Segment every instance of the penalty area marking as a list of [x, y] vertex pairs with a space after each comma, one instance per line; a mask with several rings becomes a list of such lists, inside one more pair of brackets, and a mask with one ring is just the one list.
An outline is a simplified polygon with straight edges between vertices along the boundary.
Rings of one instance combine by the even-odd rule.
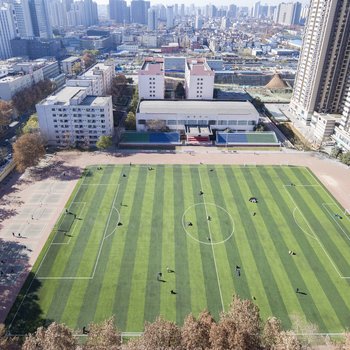
[[[335, 270], [341, 279], [350, 279], [350, 277], [346, 276], [343, 276], [334, 262], [327, 252], [325, 248], [321, 242], [318, 236], [315, 232], [311, 227], [305, 216], [300, 209], [291, 195], [287, 189], [289, 187], [293, 187], [295, 186], [287, 185], [283, 185], [283, 187], [287, 193], [294, 205], [299, 211], [310, 231], [315, 238], [327, 257]], [[302, 184], [298, 186], [302, 187]], [[318, 185], [321, 187], [323, 186]], [[307, 187], [309, 186], [304, 186]], [[297, 223], [296, 224], [299, 226]]]
[[[70, 234], [68, 241], [60, 243], [61, 242], [55, 242], [55, 240], [58, 234], [60, 225], [58, 228], [52, 241], [51, 245], [67, 245], [70, 243], [72, 236], [75, 231], [77, 224], [76, 226], [76, 221], [72, 224], [73, 228]], [[80, 211], [79, 209], [79, 216], [82, 214], [86, 204], [86, 202], [72, 202], [70, 205], [70, 209], [73, 203], [74, 204], [82, 204], [82, 207]], [[65, 213], [62, 213], [59, 219], [60, 221]]]
[[[110, 210], [107, 222], [105, 228], [102, 240], [101, 240], [99, 249], [97, 257], [95, 263], [92, 275], [90, 276], [81, 276], [55, 277], [51, 277], [49, 276], [45, 277], [41, 277], [37, 276], [36, 278], [42, 280], [71, 280], [78, 279], [76, 280], [83, 279], [93, 279], [95, 274], [101, 253], [104, 243], [105, 239], [111, 236], [115, 232], [119, 222], [120, 222], [120, 212], [116, 209], [115, 204], [118, 194], [120, 186], [119, 184], [118, 184], [116, 192]], [[112, 214], [114, 210], [116, 210], [118, 214], [118, 220], [116, 224], [116, 226], [113, 231], [106, 235], [109, 224]], [[41, 264], [40, 265], [38, 271], [40, 270]], [[45, 255], [43, 261], [46, 257], [46, 253]]]
[[[81, 277], [77, 276], [73, 277], [72, 276], [68, 277], [39, 277], [38, 274], [42, 265], [45, 260], [48, 253], [52, 245], [52, 243], [49, 245], [42, 260], [41, 261], [38, 268], [27, 289], [9, 325], [10, 330], [25, 300], [32, 285], [35, 280], [90, 280], [94, 278], [94, 277], [101, 253], [104, 242], [107, 237], [111, 236], [111, 232], [108, 236], [106, 234], [112, 213], [115, 208], [115, 203], [119, 190], [120, 185], [118, 184], [117, 188], [112, 205], [110, 211], [106, 226], [105, 228], [103, 237], [101, 241], [99, 250], [92, 275], [88, 277]], [[80, 189], [80, 186], [75, 195], [73, 201]], [[118, 210], [117, 211], [119, 215], [117, 220], [121, 219], [120, 218], [120, 214]], [[115, 230], [114, 228], [113, 232], [114, 234]], [[118, 220], [117, 225], [118, 225], [119, 221]]]
[[[348, 235], [340, 225], [338, 221], [338, 220], [335, 219], [334, 214], [326, 207], [335, 206], [341, 213], [342, 211], [342, 209], [335, 203], [322, 203], [322, 205], [330, 216], [331, 216], [332, 220], [334, 221], [344, 234], [350, 242], [350, 238]], [[345, 215], [344, 215], [346, 220], [350, 221], [349, 217], [348, 217]]]

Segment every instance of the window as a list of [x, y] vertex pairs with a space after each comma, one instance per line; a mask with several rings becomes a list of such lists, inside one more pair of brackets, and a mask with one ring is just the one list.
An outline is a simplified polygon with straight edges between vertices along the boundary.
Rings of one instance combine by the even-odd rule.
[[176, 120], [167, 120], [166, 124], [167, 122], [167, 125], [176, 125]]
[[141, 125], [147, 124], [145, 123], [147, 122], [143, 119], [139, 119], [141, 120], [138, 120], [138, 124]]
[[247, 121], [243, 120], [238, 120], [238, 125], [247, 125]]
[[252, 121], [248, 121], [248, 125], [255, 125], [256, 123], [254, 120]]
[[229, 122], [228, 120], [228, 125], [237, 125], [237, 120], [230, 120]]

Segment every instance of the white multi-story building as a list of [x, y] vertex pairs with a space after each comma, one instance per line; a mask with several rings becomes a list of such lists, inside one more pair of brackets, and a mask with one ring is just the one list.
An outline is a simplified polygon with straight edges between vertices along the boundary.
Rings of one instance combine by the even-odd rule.
[[109, 91], [112, 85], [112, 81], [115, 75], [115, 68], [114, 64], [97, 63], [91, 68], [81, 75], [76, 79], [67, 81], [67, 86], [82, 86], [86, 87], [87, 86], [91, 86], [91, 95], [102, 96], [106, 95]]
[[50, 96], [36, 105], [38, 115], [40, 130], [48, 145], [64, 146], [69, 145], [78, 145], [90, 146], [94, 145], [100, 136], [104, 135], [109, 136], [113, 136], [113, 119], [112, 100], [111, 96], [107, 97], [91, 96], [88, 89], [80, 87], [66, 87], [55, 94]]
[[12, 56], [11, 41], [16, 35], [15, 25], [11, 4], [0, 4], [0, 59], [6, 59]]
[[72, 75], [73, 74], [73, 70], [72, 70], [75, 64], [80, 62], [81, 61], [80, 57], [75, 56], [71, 56], [61, 61], [61, 67], [63, 72], [67, 74]]
[[139, 99], [164, 99], [165, 80], [164, 73], [164, 63], [160, 60], [150, 61], [146, 60], [138, 74], [138, 81]]
[[247, 101], [242, 102], [232, 101], [191, 101], [187, 100], [177, 101], [170, 101], [141, 101], [136, 115], [137, 124], [136, 126], [138, 131], [147, 131], [149, 122], [161, 122], [171, 130], [184, 130], [188, 127], [210, 127], [211, 129], [222, 130], [228, 128], [238, 131], [253, 131], [255, 126], [259, 120], [259, 114], [252, 104]]
[[215, 73], [208, 65], [205, 60], [194, 60], [188, 60], [185, 69], [185, 81], [186, 99], [213, 99]]
[[14, 95], [18, 92], [33, 85], [33, 84], [45, 79], [44, 78], [44, 73], [42, 69], [38, 69], [33, 71], [29, 74], [17, 73], [5, 76], [0, 79], [0, 99], [7, 100], [11, 100]]

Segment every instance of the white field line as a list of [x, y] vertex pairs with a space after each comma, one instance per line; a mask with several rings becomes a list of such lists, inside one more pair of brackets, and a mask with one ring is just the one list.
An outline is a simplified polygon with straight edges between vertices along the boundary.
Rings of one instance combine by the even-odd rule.
[[[93, 279], [94, 277], [102, 249], [108, 228], [110, 220], [113, 210], [115, 207], [115, 203], [119, 190], [120, 186], [118, 183], [116, 192], [114, 196], [114, 197], [110, 211], [106, 226], [104, 232], [103, 238], [100, 244], [100, 246], [97, 258], [95, 264], [92, 276]], [[118, 218], [118, 222], [119, 220], [121, 218]]]
[[96, 259], [95, 262], [92, 274], [89, 276], [80, 276], [52, 277], [48, 276], [44, 277], [37, 277], [38, 279], [43, 280], [74, 280], [74, 279], [78, 280], [82, 280], [93, 279], [96, 271], [99, 260], [105, 239], [115, 232], [115, 230], [111, 231], [113, 232], [107, 236], [106, 235], [112, 213], [115, 208], [115, 203], [119, 190], [120, 185], [118, 184], [117, 188], [112, 204], [109, 214], [106, 226], [104, 232], [102, 240], [101, 238], [98, 254]]
[[[9, 325], [9, 329], [11, 329], [13, 323], [18, 314], [19, 311], [22, 306], [25, 299], [35, 279], [37, 279], [38, 272], [39, 272], [42, 265], [51, 247], [52, 243], [52, 241], [49, 246], [48, 246], [43, 258], [42, 259], [35, 274], [26, 291], [22, 299], [14, 316]], [[78, 188], [72, 201], [73, 203], [75, 199], [77, 195], [77, 194], [80, 190], [81, 185], [84, 180], [80, 183], [80, 184], [79, 188]], [[61, 217], [62, 217], [63, 213], [60, 214], [59, 221]]]
[[111, 208], [115, 209], [118, 214], [118, 218], [117, 225], [109, 234], [104, 237], [104, 239], [106, 239], [112, 235], [113, 234], [114, 234], [117, 229], [118, 225], [120, 221], [120, 213], [118, 209], [113, 205], [113, 207]]
[[[72, 279], [81, 280], [92, 279], [93, 277], [61, 277], [38, 277], [38, 272], [39, 272], [42, 265], [45, 260], [48, 253], [52, 245], [52, 241], [46, 251], [42, 260], [41, 261], [37, 270], [24, 295], [24, 296], [19, 305], [18, 308], [9, 325], [9, 329], [11, 329], [12, 325], [18, 314], [19, 310], [20, 310], [27, 295], [35, 279], [43, 279], [41, 280], [50, 279], [58, 279], [63, 280], [61, 279], [74, 280]], [[100, 248], [98, 258], [99, 260], [99, 258], [104, 240], [107, 237], [104, 237], [100, 245]], [[81, 185], [80, 185], [71, 203], [73, 203], [75, 198], [77, 194], [80, 190]], [[119, 183], [118, 186], [116, 194], [113, 203], [113, 208], [114, 206], [115, 200], [119, 190]], [[95, 272], [98, 261], [97, 259], [95, 263], [94, 274]], [[105, 230], [106, 232], [107, 227], [107, 225]], [[60, 218], [63, 215], [61, 214]]]
[[[55, 234], [51, 244], [50, 245], [48, 249], [53, 245], [58, 244], [53, 242], [55, 241], [55, 240], [58, 233], [58, 230], [60, 226], [59, 225]], [[56, 222], [60, 222], [62, 218], [65, 213], [65, 211], [62, 211], [59, 217]], [[87, 203], [85, 202], [71, 202], [70, 206], [69, 207], [69, 211], [70, 209], [72, 204], [75, 203]], [[75, 198], [77, 196], [74, 196], [74, 200]], [[63, 243], [62, 243], [60, 244], [65, 244]]]
[[[322, 203], [322, 205], [326, 210], [331, 217], [333, 221], [334, 221], [344, 234], [350, 242], [350, 237], [348, 235], [340, 225], [338, 221], [339, 220], [336, 220], [333, 214], [327, 207], [327, 206], [331, 206], [333, 205], [339, 208], [338, 205], [331, 203]], [[350, 221], [350, 219], [347, 217], [345, 217], [345, 219]]]
[[[214, 262], [217, 278], [218, 285], [219, 289], [221, 302], [222, 306], [222, 309], [225, 313], [225, 310], [222, 293], [221, 288], [221, 286], [218, 272], [217, 265], [214, 248], [214, 245], [211, 245], [213, 256]], [[209, 220], [207, 220], [208, 229], [209, 231], [210, 241], [212, 241], [212, 237], [210, 225]], [[207, 219], [208, 217], [208, 215], [206, 203], [204, 198], [205, 194], [202, 195], [206, 214]], [[199, 175], [200, 185], [203, 189], [201, 176], [200, 172], [200, 168], [198, 172]]]
[[300, 212], [310, 231], [314, 235], [320, 246], [331, 263], [335, 270], [338, 274], [340, 278], [345, 279], [350, 279], [350, 277], [342, 276], [337, 267], [327, 252], [317, 235], [314, 230], [313, 230], [300, 209], [297, 205], [295, 201], [287, 189], [288, 186], [284, 185], [284, 188], [285, 190], [288, 194], [293, 203], [298, 209]]
[[[54, 241], [57, 235], [58, 235], [58, 230], [56, 233], [54, 239], [51, 244], [52, 245], [68, 245], [70, 243], [72, 236], [75, 231], [77, 224], [77, 222], [76, 219], [72, 225], [73, 228], [70, 233], [70, 236], [67, 242], [61, 243], [55, 243]], [[81, 209], [80, 211], [79, 209], [79, 217], [82, 214], [86, 204], [86, 202], [75, 202], [74, 204], [78, 203], [82, 203], [83, 205]], [[70, 203], [73, 204], [73, 203], [74, 202]]]
[[317, 240], [317, 238], [311, 234], [310, 234], [303, 229], [299, 224], [295, 216], [295, 213], [297, 209], [300, 213], [300, 209], [297, 207], [295, 207], [293, 211], [293, 216], [294, 220], [297, 225], [302, 231], [303, 232], [307, 235], [313, 239]]

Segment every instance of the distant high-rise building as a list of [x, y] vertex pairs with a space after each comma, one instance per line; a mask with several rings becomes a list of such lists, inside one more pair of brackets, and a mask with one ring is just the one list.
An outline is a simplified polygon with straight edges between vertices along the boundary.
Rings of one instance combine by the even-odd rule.
[[149, 1], [137, 0], [132, 0], [130, 9], [131, 15], [131, 23], [147, 24], [147, 20], [148, 10], [150, 6], [150, 2]]
[[197, 14], [195, 21], [195, 29], [202, 29], [203, 25], [204, 22], [202, 17], [198, 15]]
[[19, 37], [24, 38], [33, 37], [33, 30], [32, 23], [30, 15], [29, 5], [28, 0], [16, 0], [12, 2], [12, 5], [14, 13], [16, 19], [16, 23]]
[[30, 0], [29, 5], [32, 22], [33, 28], [33, 32], [35, 37], [46, 38], [52, 38], [52, 27], [49, 18], [48, 10], [47, 5], [47, 0]]
[[229, 7], [228, 16], [229, 17], [234, 19], [237, 18], [237, 6], [233, 4], [232, 3]]
[[242, 7], [239, 7], [238, 10], [238, 17], [247, 17], [249, 14], [249, 8], [246, 6]]
[[67, 13], [65, 9], [65, 4], [63, 3], [59, 0], [50, 0], [47, 4], [47, 8], [50, 22], [53, 27], [66, 27], [68, 24], [67, 17]]
[[16, 33], [14, 20], [13, 13], [13, 9], [10, 4], [2, 4], [0, 7], [0, 59], [6, 59], [12, 57], [11, 40], [15, 38], [17, 33]]
[[183, 4], [181, 4], [180, 9], [180, 15], [181, 17], [185, 17], [185, 5]]
[[268, 14], [269, 6], [265, 4], [266, 5], [261, 5], [259, 11], [259, 18], [268, 18]]
[[277, 11], [275, 17], [275, 22], [279, 24], [286, 25], [294, 25], [299, 24], [300, 20], [301, 7], [301, 3], [297, 2], [296, 3], [290, 2], [292, 3], [282, 3], [278, 5]]
[[127, 2], [124, 0], [109, 0], [109, 4], [110, 18], [111, 19], [116, 21], [116, 23], [124, 23], [124, 21], [128, 22], [128, 20], [126, 21], [125, 15], [127, 11]]
[[173, 27], [174, 23], [174, 7], [172, 6], [167, 6], [166, 13], [166, 28], [169, 29]]
[[229, 18], [227, 17], [222, 17], [221, 22], [221, 30], [229, 29], [231, 25], [231, 22]]
[[300, 15], [300, 24], [303, 25], [306, 23], [306, 20], [308, 16], [309, 9], [309, 5], [306, 5], [302, 7]]
[[350, 55], [350, 1], [324, 0], [312, 0], [310, 6], [297, 72], [290, 107], [291, 112], [307, 124], [312, 123], [313, 112], [343, 114], [340, 131], [344, 133], [343, 138], [347, 135], [350, 149]]
[[174, 7], [174, 16], [177, 17], [179, 16], [179, 8], [178, 4], [175, 4]]
[[273, 19], [275, 15], [275, 13], [277, 10], [277, 6], [269, 6], [268, 17], [268, 18]]
[[156, 30], [157, 28], [157, 13], [156, 8], [152, 7], [148, 9], [148, 29], [152, 31]]
[[258, 2], [256, 2], [254, 6], [253, 15], [254, 18], [259, 18], [260, 12], [260, 5], [261, 7], [260, 1]]

